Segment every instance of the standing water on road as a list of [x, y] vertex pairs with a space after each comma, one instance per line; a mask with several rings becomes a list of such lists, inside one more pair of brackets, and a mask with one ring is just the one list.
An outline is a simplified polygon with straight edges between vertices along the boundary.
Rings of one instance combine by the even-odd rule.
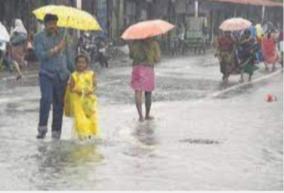
[[[37, 79], [29, 78], [17, 84], [12, 81], [2, 84], [0, 94], [0, 190], [160, 190], [283, 190], [283, 122], [282, 74], [278, 74], [271, 78], [246, 85], [214, 97], [205, 97], [216, 91], [220, 91], [220, 77], [217, 64], [210, 64], [211, 57], [205, 62], [201, 57], [190, 60], [171, 60], [156, 69], [157, 77], [157, 89], [154, 94], [153, 113], [155, 120], [141, 123], [137, 121], [136, 109], [133, 104], [133, 94], [128, 85], [129, 80], [130, 68], [114, 68], [99, 74], [98, 81], [99, 118], [102, 131], [102, 141], [81, 143], [72, 139], [72, 121], [66, 117], [64, 120], [62, 141], [51, 141], [49, 132], [46, 140], [40, 141], [35, 138], [38, 118], [39, 96], [39, 89], [36, 85]], [[269, 103], [265, 101], [265, 96], [270, 93], [277, 96], [277, 101]], [[192, 65], [186, 65], [189, 61]]]

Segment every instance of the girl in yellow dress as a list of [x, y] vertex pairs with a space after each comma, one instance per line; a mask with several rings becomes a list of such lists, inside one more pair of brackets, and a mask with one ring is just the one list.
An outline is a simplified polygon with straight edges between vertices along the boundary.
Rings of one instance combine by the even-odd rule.
[[89, 139], [93, 137], [98, 136], [99, 128], [98, 129], [97, 101], [96, 97], [94, 93], [96, 86], [96, 80], [95, 73], [89, 69], [89, 60], [87, 56], [83, 55], [78, 55], [75, 60], [76, 64], [76, 70], [72, 73], [69, 84], [66, 90], [65, 99], [65, 106], [64, 108], [66, 116], [73, 117], [74, 121], [74, 129], [76, 134], [80, 140]]

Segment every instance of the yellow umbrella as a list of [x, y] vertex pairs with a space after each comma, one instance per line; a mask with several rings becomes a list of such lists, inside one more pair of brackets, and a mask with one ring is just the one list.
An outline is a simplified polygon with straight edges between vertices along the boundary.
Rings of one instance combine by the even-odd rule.
[[74, 29], [83, 30], [101, 30], [101, 28], [99, 24], [95, 18], [90, 14], [86, 12], [76, 8], [66, 6], [48, 5], [39, 8], [33, 11], [33, 13], [36, 17], [38, 19], [42, 21], [43, 20], [45, 15], [49, 13], [49, 14], [53, 14], [58, 16], [59, 20], [58, 21], [58, 26], [63, 27], [69, 27]]
[[261, 25], [262, 24], [258, 24], [254, 27], [256, 28], [257, 37], [260, 38], [261, 38], [264, 33], [263, 29]]

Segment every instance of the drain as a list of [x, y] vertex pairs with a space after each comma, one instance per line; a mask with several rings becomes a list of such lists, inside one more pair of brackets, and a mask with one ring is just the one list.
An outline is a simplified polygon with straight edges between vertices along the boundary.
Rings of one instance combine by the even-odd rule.
[[179, 141], [183, 143], [198, 144], [203, 144], [207, 145], [214, 144], [220, 144], [220, 142], [216, 140], [208, 139], [193, 139], [189, 138], [191, 139], [184, 139]]

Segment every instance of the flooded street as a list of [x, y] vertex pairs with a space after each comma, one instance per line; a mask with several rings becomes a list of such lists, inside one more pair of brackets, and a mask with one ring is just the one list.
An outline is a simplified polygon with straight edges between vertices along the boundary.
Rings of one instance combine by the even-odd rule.
[[[242, 85], [238, 84], [239, 76], [231, 76], [229, 88], [225, 88], [221, 83], [221, 76], [216, 58], [212, 55], [165, 59], [156, 68], [157, 81], [152, 110], [155, 120], [139, 123], [133, 99], [133, 92], [129, 86], [131, 67], [112, 67], [99, 73], [97, 94], [99, 102], [99, 116], [102, 139], [95, 142], [78, 142], [72, 138], [72, 121], [68, 118], [64, 118], [62, 141], [52, 141], [49, 132], [46, 139], [42, 141], [35, 138], [38, 119], [39, 99], [39, 90], [36, 76], [29, 76], [18, 82], [9, 79], [0, 81], [0, 190], [167, 190], [283, 190], [283, 75], [279, 70], [272, 75], [266, 72], [261, 63], [260, 70], [256, 72], [252, 83]], [[265, 101], [267, 94], [272, 94], [277, 97], [277, 101], [269, 103]]]

